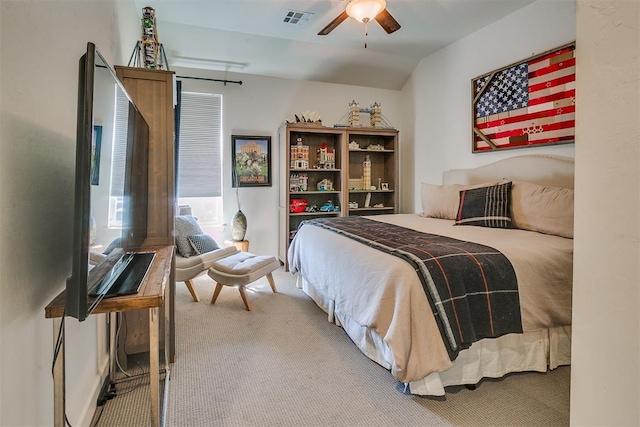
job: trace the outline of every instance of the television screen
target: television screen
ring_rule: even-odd
[[[79,60],[79,72],[74,207],[72,271],[66,286],[66,314],[83,321],[109,290],[104,282],[119,275],[123,256],[128,249],[141,244],[146,236],[146,203],[147,157],[149,130],[146,122],[107,63],[92,43],[88,43],[86,52]]]

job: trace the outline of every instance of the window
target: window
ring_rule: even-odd
[[[208,94],[188,92],[181,92],[179,133],[177,160],[177,199],[179,205],[190,205],[194,214],[203,230],[218,240],[221,236],[223,220],[222,199],[222,96],[217,94]]]
[[[129,100],[122,90],[118,90],[118,87],[114,85],[115,95],[113,136],[112,143],[113,159],[111,167],[109,202],[108,227],[117,229],[122,228],[122,222],[125,171],[126,153],[127,146],[128,126]]]

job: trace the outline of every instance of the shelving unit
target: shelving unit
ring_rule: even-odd
[[[333,128],[302,123],[283,126],[279,131],[280,149],[279,215],[280,220],[279,258],[288,270],[287,253],[290,242],[302,221],[317,217],[397,213],[399,204],[398,155],[398,131],[393,129],[359,128]],[[290,212],[290,205],[293,199],[307,199],[308,207],[316,205],[318,209],[330,200],[339,210],[330,212],[314,211]],[[324,145],[328,150],[334,150],[335,160],[333,167],[323,168],[318,152]],[[325,179],[331,180],[332,189],[318,190],[318,184]],[[362,179],[368,175],[371,182],[366,189]],[[367,156],[371,163],[370,167],[365,168],[363,164]],[[349,202],[357,202],[358,208],[349,208]],[[357,144],[358,148],[350,148],[349,142]],[[299,147],[297,139],[301,139]],[[369,205],[365,204],[369,197]]]
[[[174,72],[131,67],[115,66],[115,73],[142,113],[149,126],[148,179],[148,195],[147,236],[143,246],[167,245],[173,247],[174,243],[175,191],[175,176],[174,161],[175,155],[174,130],[173,82]],[[149,351],[149,317],[146,310],[138,310],[125,312],[128,333],[119,336],[121,356],[120,361],[126,364],[125,350],[130,355]],[[169,345],[171,362],[175,361],[175,320],[173,315],[175,303],[175,284],[173,268],[168,283],[170,289],[168,301],[170,317],[169,322],[165,322],[161,312],[160,326],[162,332],[166,324],[170,329],[170,341]],[[161,347],[166,344],[161,339]]]
[[[347,151],[348,183],[358,180],[366,175],[364,169],[364,162],[368,158],[371,164],[370,171],[370,179],[358,187],[348,186],[347,190],[349,201],[357,203],[358,208],[351,208],[347,204],[347,215],[371,215],[398,212],[398,157],[397,153],[398,131],[390,129],[374,129],[350,128],[346,130],[349,143]],[[352,148],[352,143],[356,143],[359,148]],[[370,197],[369,204],[366,203],[368,193]]]

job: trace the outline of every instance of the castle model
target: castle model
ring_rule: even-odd
[[[335,149],[328,147],[326,143],[323,142],[321,146],[317,151],[317,168],[322,169],[335,169]]]
[[[301,137],[297,137],[297,144],[290,147],[290,169],[309,169],[309,146],[303,145],[303,141]]]

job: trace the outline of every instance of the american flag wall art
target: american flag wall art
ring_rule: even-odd
[[[575,143],[575,44],[569,44],[472,79],[473,140],[473,152],[479,152],[555,144]]]

